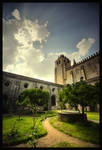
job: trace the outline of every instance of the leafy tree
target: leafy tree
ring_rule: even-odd
[[[60,106],[61,110],[66,108],[65,104],[67,103],[68,94],[68,90],[66,86],[65,88],[61,89],[58,93],[58,97],[60,104]]]
[[[87,106],[91,106],[96,104],[100,102],[98,102],[99,98],[99,88],[98,84],[94,85],[87,84],[86,82],[81,79],[80,82],[74,83],[76,84],[68,85],[60,91],[59,90],[58,96],[59,94],[59,99],[62,104],[65,104],[66,102],[70,104],[73,107],[77,108],[77,107],[79,103],[82,107],[82,114],[84,114],[84,108]]]
[[[93,99],[89,105],[91,108],[95,109],[95,105],[96,107],[98,103],[99,105],[100,92],[100,87],[99,83],[94,83],[96,84],[92,86],[92,91]]]
[[[44,106],[42,105],[48,104],[49,98],[50,98],[49,93],[48,91],[40,89],[27,89],[23,91],[20,95],[18,99],[18,103],[21,105],[27,106],[28,105],[29,105],[31,110],[33,113],[37,113],[39,106]]]
[[[50,96],[48,91],[40,89],[27,89],[23,91],[20,95],[18,99],[18,103],[22,106],[26,106],[29,105],[31,112],[32,110],[33,116],[33,125],[34,133],[37,133],[38,128],[36,128],[37,118],[34,116],[37,116],[37,113],[39,109],[39,106],[44,106],[45,104],[49,104],[48,103]],[[36,147],[36,145],[34,142],[34,147]]]

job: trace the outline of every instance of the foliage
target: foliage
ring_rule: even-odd
[[[16,124],[17,124],[16,120],[13,124],[13,125],[8,134],[8,135],[11,139],[12,136],[13,138],[18,134],[18,130]]]
[[[75,137],[82,140],[96,144],[99,144],[99,124],[93,122],[89,122],[87,121],[83,123],[81,122],[70,123],[66,122],[59,121],[57,117],[54,117],[50,119],[50,121],[51,125],[60,131],[65,133],[66,134],[71,135],[69,136]]]
[[[46,106],[47,103],[48,105],[48,101],[50,97],[49,94],[49,92],[45,90],[39,89],[27,89],[23,91],[20,95],[18,100],[18,104],[22,105],[20,106],[25,106],[29,105],[31,112],[32,110],[33,116],[33,127],[34,133],[32,135],[34,142],[33,140],[33,145],[35,148],[36,143],[35,141],[37,137],[36,138],[34,134],[38,132],[37,130],[39,129],[35,127],[37,122],[38,122],[37,118],[35,116],[39,110],[39,106]],[[32,140],[29,141],[32,142]]]
[[[98,104],[99,104],[100,94],[100,88],[99,83],[94,83],[96,84],[92,86],[92,91],[93,99],[89,105],[90,106],[94,106]]]
[[[69,85],[69,84],[64,88],[62,89],[64,90],[59,91],[58,95],[59,97],[60,102],[64,104],[66,103],[66,102],[70,104],[70,106],[77,108],[77,107],[79,103],[82,107],[82,114],[84,114],[84,108],[87,106],[93,106],[99,103],[99,88],[98,84],[94,85],[87,84],[86,82],[81,79],[80,82],[74,83],[76,84]]]
[[[38,106],[42,106],[48,103],[48,101],[50,97],[48,91],[40,89],[27,89],[23,91],[20,95],[18,99],[20,104],[23,105],[28,105],[29,104],[31,109],[33,113],[36,113],[38,110]]]
[[[41,117],[40,121],[38,118],[37,121],[34,120],[34,124],[35,126],[33,127],[33,130],[30,136],[29,136],[29,141],[28,141],[28,144],[32,145],[33,148],[36,148],[36,145],[37,145],[38,139],[39,138],[39,126],[41,124],[41,121],[43,121],[44,120],[44,117]],[[36,125],[37,122],[37,125]],[[36,119],[34,118],[34,119]]]
[[[66,87],[62,89],[58,92],[58,97],[60,104],[60,106],[61,110],[66,108],[65,105],[66,102],[67,104],[67,87]]]

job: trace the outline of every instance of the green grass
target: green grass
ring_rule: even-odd
[[[27,117],[28,116],[23,116],[25,115],[21,116],[21,119],[23,120],[18,121],[19,117],[20,116],[10,116],[4,115],[3,118],[3,122],[2,120],[3,126],[3,141],[4,145],[13,145],[18,144],[23,142],[23,143],[28,141],[30,137],[33,130],[32,128],[33,126],[33,122],[32,115]],[[46,111],[45,113],[40,113],[34,116],[40,117],[39,118],[39,119],[36,125],[38,125],[38,123],[40,120],[40,119],[49,117],[56,116],[57,114],[57,110],[48,110],[50,111]],[[13,125],[16,120],[16,126],[18,130],[18,136],[12,138],[7,136],[13,126]],[[40,137],[46,135],[47,133],[46,129],[43,128],[42,123],[39,126],[38,131],[38,135],[37,133],[38,137]]]
[[[66,142],[61,142],[55,145],[49,146],[50,147],[54,147],[55,148],[59,147],[62,148],[75,147],[82,147],[82,146],[70,143]]]
[[[82,140],[90,142],[95,144],[99,144],[99,124],[91,122],[83,122],[85,123],[79,122],[73,123],[63,122],[58,120],[57,117],[54,117],[50,119],[50,124],[51,122],[52,126],[61,131],[64,132],[64,133],[77,138]]]
[[[99,112],[86,112],[87,116],[87,118],[91,120],[95,120],[99,121]]]
[[[32,128],[33,124],[33,120],[32,117],[22,116],[21,119],[23,120],[18,121],[18,117],[16,116],[8,116],[8,117],[4,115],[3,118],[2,125],[3,123],[3,141],[4,145],[13,145],[18,144],[23,142],[23,143],[28,141],[31,134],[33,130]],[[67,124],[63,122],[62,124],[60,121],[56,120],[58,118],[53,118],[51,122],[56,128],[56,124],[58,124],[58,126],[57,128],[61,131],[72,136],[74,136],[84,140],[87,139],[87,141],[89,141],[93,142],[98,143],[99,138],[99,134],[98,130],[99,126],[95,124],[94,123],[92,128],[92,126],[88,127],[85,124],[84,128],[82,125],[78,124],[72,125],[67,123]],[[38,114],[39,120],[42,117],[46,118],[47,117],[57,116],[58,111],[61,111],[59,110],[49,110],[44,113]],[[14,138],[9,138],[7,135],[10,131],[15,121],[16,121],[16,126],[18,130],[18,136],[17,136]],[[88,119],[97,120],[99,120],[99,113],[95,112],[87,112],[87,115]],[[39,137],[46,135],[47,133],[46,129],[42,128],[42,123],[39,125],[38,136]],[[91,134],[93,136],[88,136]],[[87,132],[88,130],[89,134]],[[85,128],[85,132],[84,130]],[[94,133],[93,131],[94,129]],[[83,135],[84,133],[84,137]]]
[[[18,117],[17,116],[7,117],[4,116],[3,119],[3,141],[4,145],[14,145],[19,143],[26,142],[29,140],[29,136],[30,137],[33,130],[33,121],[32,117],[26,117],[24,116],[20,118],[23,120],[18,121]],[[16,137],[9,137],[7,136],[11,129],[15,121],[16,121],[16,126],[18,130],[18,133]],[[39,125],[38,131],[38,135],[37,133],[38,137],[40,137],[46,135],[47,133],[46,129],[43,128],[42,123],[42,121]],[[37,122],[36,126],[38,126],[38,124],[41,118],[39,118]]]

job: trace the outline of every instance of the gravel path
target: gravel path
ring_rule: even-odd
[[[80,140],[78,139],[65,134],[59,131],[50,125],[49,120],[51,118],[47,118],[43,123],[44,128],[46,128],[48,132],[48,134],[44,137],[43,137],[38,140],[38,144],[37,147],[46,147],[57,144],[58,143],[65,141],[65,142],[72,143],[78,145],[80,145],[84,147],[84,146],[87,147],[99,147],[99,145],[94,144]]]
[[[49,147],[49,146],[57,144],[61,142],[66,142],[78,145],[85,147],[99,147],[99,145],[94,144],[80,140],[78,139],[65,134],[59,131],[50,125],[49,120],[51,118],[47,118],[44,122],[43,120],[43,124],[44,128],[46,128],[48,132],[48,133],[47,135],[39,139],[38,142],[37,147]],[[26,144],[18,144],[20,145],[12,146],[13,147],[23,147],[21,148],[26,147],[31,147],[30,145]]]

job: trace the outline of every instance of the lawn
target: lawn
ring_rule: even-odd
[[[23,143],[25,142],[26,143],[30,138],[33,131],[33,121],[32,116],[21,116],[21,120],[19,122],[19,116],[9,116],[5,115],[4,114],[2,123],[3,129],[3,145],[15,145],[23,142]],[[37,132],[38,137],[40,137],[46,135],[47,133],[46,129],[43,128],[42,123],[40,120],[43,118],[55,116],[57,115],[57,110],[50,110],[48,111],[44,112],[46,113],[41,113],[37,114],[37,118],[38,116],[39,118],[36,125],[37,127],[38,125],[39,124],[38,133]],[[11,137],[7,135],[10,134],[10,131],[13,127],[15,123],[15,129],[17,129],[17,131],[18,131],[16,136],[15,137]],[[40,125],[39,123],[40,122]]]
[[[52,125],[61,131],[72,136],[77,137],[83,140],[89,141],[94,143],[98,143],[99,139],[99,125],[98,125],[94,123],[88,125],[84,124],[84,126],[81,124],[70,124],[58,121],[56,116],[57,116],[58,111],[61,111],[59,110],[49,110],[44,113],[40,113],[37,115],[39,118],[37,124],[37,126],[39,122],[40,122],[37,135],[40,137],[46,135],[47,133],[46,129],[43,128],[42,123],[40,120],[43,118],[55,116],[55,117],[50,120],[52,121],[50,121]],[[33,131],[33,120],[31,116],[21,116],[21,120],[19,121],[18,119],[20,118],[17,116],[5,116],[4,114],[2,123],[3,129],[3,143],[5,146],[8,145],[15,145],[21,143],[27,143],[29,140]],[[99,113],[93,112],[87,112],[87,115],[88,119],[97,120],[99,120]],[[8,135],[13,127],[13,126],[15,122],[15,128],[18,130],[17,135],[16,137],[9,137]],[[62,145],[64,144],[60,143],[58,144],[62,144]],[[66,146],[68,143],[67,144],[64,143]]]
[[[70,148],[75,147],[80,147],[81,149],[82,146],[70,143],[66,142],[61,142],[55,145],[50,146],[48,147],[52,147],[57,148],[57,147],[62,148],[68,148],[72,147]],[[84,147],[85,147],[85,146],[84,145]]]
[[[97,112],[84,112],[87,114],[87,118],[91,120],[97,120],[98,122],[99,118],[99,113]]]
[[[22,120],[18,121],[18,117],[17,116],[7,117],[4,116],[3,119],[3,145],[14,145],[19,143],[26,142],[31,138],[31,135],[34,130],[33,129],[33,121],[32,117],[24,117],[26,116],[21,117],[21,119]],[[39,117],[38,121],[37,119],[36,127],[37,127],[39,123],[38,132],[37,134],[38,136],[39,137],[46,135],[47,133],[46,129],[43,128],[42,123],[40,120],[41,120],[41,117]],[[15,129],[17,129],[17,133],[16,136],[8,136],[10,135],[10,131],[13,127],[13,126],[15,122]]]
[[[57,116],[50,119],[50,121],[51,125],[57,129],[63,132],[64,132],[64,133],[77,138],[82,140],[90,142],[95,144],[99,144],[99,124],[91,122],[86,122],[84,123],[80,122],[80,123],[78,122],[74,123],[62,122],[57,119]]]

